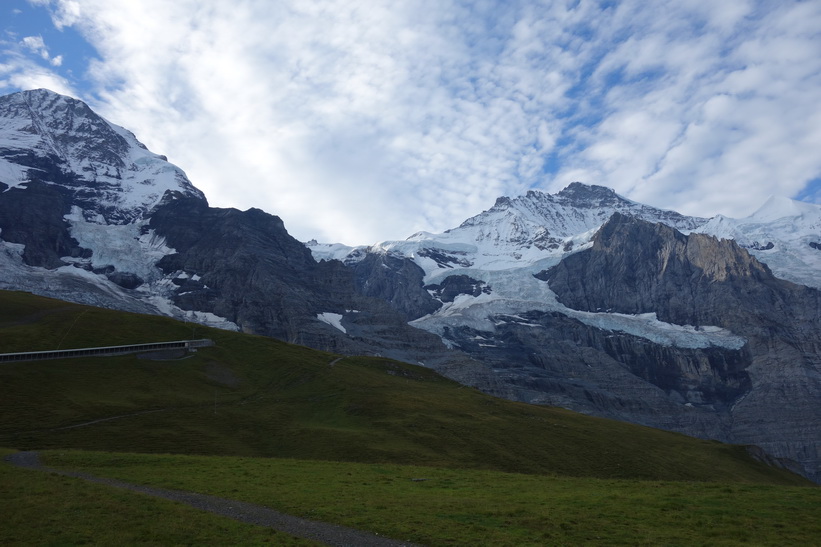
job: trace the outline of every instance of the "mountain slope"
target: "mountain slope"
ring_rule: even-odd
[[[734,242],[700,234],[683,235],[661,224],[651,225],[632,218],[616,215],[599,231],[591,248],[567,258],[543,276],[566,306],[587,311],[606,309],[628,314],[655,313],[663,320],[678,324],[713,325],[730,330],[747,340],[736,359],[727,363],[705,362],[696,379],[709,385],[693,401],[681,380],[693,375],[684,369],[668,378],[647,378],[669,392],[676,391],[693,404],[708,404],[730,415],[725,438],[766,447],[771,454],[799,461],[807,470],[816,470],[821,447],[821,396],[821,291],[776,279],[769,270]]]
[[[749,254],[759,250],[747,241],[719,240],[704,234],[716,229],[716,220],[696,219],[635,204],[607,189],[575,183],[554,196],[533,191],[517,199],[500,198],[493,208],[442,234],[418,233],[407,240],[354,249],[308,244],[315,257],[336,257],[360,271],[367,262],[412,261],[425,276],[418,283],[432,298],[409,315],[413,325],[437,334],[450,346],[493,368],[495,381],[487,383],[463,369],[446,372],[452,377],[492,393],[519,400],[554,405],[711,438],[764,445],[771,454],[797,461],[816,479],[821,446],[817,427],[821,387],[818,381],[819,291],[777,279],[768,267]],[[806,225],[803,235],[812,232],[819,206],[784,201],[753,218],[767,226],[780,249],[759,251],[779,258],[788,254],[797,209]],[[791,409],[782,409],[784,392],[796,397]],[[390,302],[402,302],[388,290],[381,296]],[[411,286],[415,278],[396,275]]]
[[[24,448],[79,448],[114,451],[262,456],[479,468],[554,475],[802,484],[801,478],[758,462],[742,447],[702,441],[662,431],[577,414],[565,410],[525,405],[491,397],[446,379],[425,368],[380,358],[341,357],[261,337],[197,326],[196,336],[212,338],[217,344],[181,360],[155,360],[131,356],[6,363],[0,369],[4,395],[0,400],[0,445]],[[39,340],[40,350],[59,344],[63,348],[185,338],[191,334],[191,325],[161,317],[129,314],[3,291],[0,298],[0,352],[22,349],[13,340]]]

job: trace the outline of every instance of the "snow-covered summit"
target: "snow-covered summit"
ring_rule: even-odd
[[[165,195],[181,195],[205,199],[204,195],[193,186],[181,169],[169,163],[165,157],[151,152],[129,131],[102,118],[81,101],[43,89],[15,93],[0,97],[0,177],[1,189],[24,188],[33,179],[66,187],[71,192],[87,219],[110,224],[128,223],[140,218],[161,202]]]
[[[205,196],[191,184],[184,172],[160,155],[150,152],[131,132],[98,116],[83,102],[42,88],[0,96],[0,267],[4,280],[0,288],[15,288],[90,304],[173,315],[235,328],[231,323],[215,316],[183,312],[169,300],[180,272],[163,272],[156,263],[176,251],[150,227],[151,216],[160,205],[185,196],[205,201]]]
[[[338,246],[314,244],[309,247],[317,260],[333,258],[351,262],[365,256],[366,251],[392,253],[411,258],[425,271],[428,280],[451,273],[455,269],[469,269],[502,270],[525,267],[548,258],[556,259],[587,244],[597,229],[616,212],[631,215],[653,222],[662,222],[683,231],[690,231],[705,223],[706,219],[690,217],[640,204],[624,198],[609,188],[575,182],[556,194],[532,190],[516,198],[500,197],[490,209],[466,220],[459,226],[439,234],[419,232],[402,241],[387,241],[368,247],[345,248]]]
[[[454,231],[470,231],[479,228],[477,235],[480,239],[491,239],[500,243],[531,245],[542,248],[555,248],[564,239],[597,229],[616,212],[632,215],[653,222],[663,222],[678,229],[689,231],[704,223],[706,219],[684,216],[675,212],[662,210],[634,202],[619,195],[611,189],[605,187],[574,182],[558,193],[552,194],[531,190],[524,195],[513,199],[505,197],[499,198],[491,209],[467,220]]]
[[[821,214],[821,206],[815,204],[799,201],[784,197],[775,196],[771,196],[763,205],[748,218],[749,221],[766,222],[771,222],[787,218],[796,219],[800,219],[799,222],[811,228],[817,232],[820,226]]]
[[[821,205],[798,201],[783,197],[770,197],[759,209],[749,216],[741,219],[734,219],[718,215],[696,230],[721,238],[734,240],[740,245],[744,247],[759,260],[767,264],[776,276],[798,283],[821,288]]]

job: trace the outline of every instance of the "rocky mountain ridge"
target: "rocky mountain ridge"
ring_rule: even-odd
[[[417,233],[407,239],[356,248],[294,241],[279,218],[257,210],[213,209],[179,169],[142,147],[130,133],[101,119],[80,101],[40,90],[0,97],[0,287],[121,309],[163,314],[282,339],[340,353],[378,354],[429,366],[463,383],[509,399],[552,405],[724,441],[754,444],[818,481],[821,446],[818,290],[783,280],[793,272],[816,288],[821,282],[810,243],[821,242],[815,217],[821,207],[777,201],[747,220],[693,218],[631,202],[605,187],[574,183],[555,195],[534,191],[516,198],[499,198],[492,208],[441,234]],[[719,229],[740,235],[737,241],[707,235]]]

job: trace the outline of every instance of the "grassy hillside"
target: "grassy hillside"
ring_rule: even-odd
[[[116,545],[248,545],[307,546],[316,544],[277,531],[237,522],[173,502],[53,474],[13,467],[0,461],[0,546],[19,546],[46,545],[54,546],[87,545],[111,546]],[[0,459],[11,451],[0,449]]]
[[[76,305],[14,292],[0,292],[0,352],[59,349],[208,337],[218,344],[183,359],[153,362],[133,355],[0,364],[0,446],[23,449],[66,448],[127,452],[246,456],[419,465],[582,477],[786,484],[807,484],[802,478],[752,461],[743,448],[582,415],[560,409],[532,406],[496,399],[443,378],[424,368],[377,358],[337,356],[264,338],[205,328],[160,317],[131,314]]]
[[[759,545],[813,545],[821,535],[821,521],[817,518],[821,502],[821,489],[763,485],[648,481],[538,476],[487,471],[376,464],[328,462],[285,459],[97,453],[62,451],[44,453],[48,465],[85,470],[98,475],[161,487],[200,492],[264,505],[290,514],[343,525],[425,545],[733,545],[744,543]],[[153,501],[143,500],[134,511],[136,521]],[[258,537],[222,543],[260,542]],[[166,515],[157,515],[159,526],[166,526]],[[241,527],[237,537],[250,537],[250,532]],[[210,536],[208,543],[219,544],[221,536]],[[82,516],[93,528],[99,521]],[[66,488],[85,486],[63,481]],[[146,526],[137,520],[135,529]],[[72,521],[68,529],[79,526]],[[125,521],[127,513],[117,516]]]

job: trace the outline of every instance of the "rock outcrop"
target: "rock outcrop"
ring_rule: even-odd
[[[176,252],[162,258],[157,264],[176,286],[171,299],[181,309],[212,313],[236,323],[243,332],[264,335],[333,352],[384,355],[407,361],[450,360],[447,349],[436,336],[409,326],[403,308],[368,293],[376,284],[366,284],[356,271],[337,261],[314,261],[309,250],[288,234],[280,218],[256,209],[242,211],[209,207],[204,201],[191,198],[170,201],[153,211],[147,227],[163,238]],[[341,330],[320,319],[323,314],[333,314],[340,317]],[[395,264],[400,268],[409,266],[401,262]]]
[[[739,355],[724,354],[717,363],[713,358],[698,376],[715,382],[714,396],[718,398],[729,425],[721,440],[763,446],[770,454],[800,462],[809,476],[818,481],[821,450],[821,333],[821,295],[818,290],[774,278],[771,271],[734,242],[700,234],[686,236],[669,227],[615,214],[593,239],[593,247],[564,258],[559,265],[539,275],[569,308],[594,312],[604,310],[628,314],[655,312],[661,320],[680,325],[725,327],[748,340]],[[646,359],[633,349],[625,352],[632,366],[664,371],[664,360]],[[704,432],[691,428],[681,428],[688,433],[704,437]],[[674,372],[678,382],[686,379],[683,368]],[[667,381],[658,378],[651,382],[668,390]]]
[[[414,262],[407,258],[389,253],[367,253],[363,259],[352,264],[357,290],[362,295],[378,298],[388,303],[408,321],[436,311],[442,304],[435,300],[423,287],[424,271]]]

